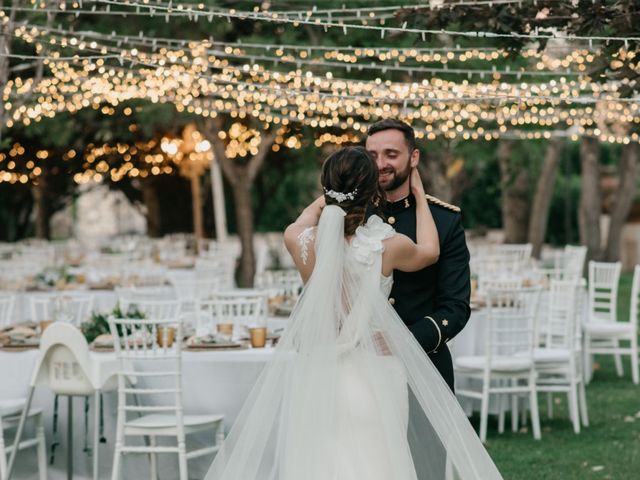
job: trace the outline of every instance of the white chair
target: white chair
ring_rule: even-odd
[[[165,285],[167,280],[167,269],[164,267],[156,264],[142,261],[144,262],[134,262],[123,267],[124,284],[138,287],[161,287]]]
[[[180,302],[182,311],[186,311],[195,312],[198,302],[211,297],[217,291],[221,290],[224,283],[223,279],[213,276],[200,275],[201,271],[190,277],[174,272],[170,272],[169,277],[171,283],[175,290],[177,298]]]
[[[72,292],[68,292],[63,294],[36,296],[29,297],[29,304],[32,321],[37,322],[42,320],[61,321],[65,321],[77,326],[88,319],[93,308],[94,296],[91,294]]]
[[[201,256],[197,258],[195,268],[197,278],[216,278],[220,283],[221,288],[226,289],[231,289],[235,287],[235,266],[236,264],[235,257],[228,255],[224,255],[217,253],[210,253],[207,255]]]
[[[513,290],[521,288],[523,285],[523,280],[521,276],[513,275],[507,275],[509,276],[493,277],[489,277],[484,279],[482,283],[482,287],[481,292],[487,292],[491,290]]]
[[[526,243],[528,244],[506,244],[496,245],[493,252],[513,263],[517,263],[523,265],[527,263],[531,259],[532,249],[532,244]]]
[[[24,408],[26,403],[26,399],[17,399],[13,400],[0,400],[0,479],[4,479],[8,478],[8,474],[7,455],[11,454],[15,448],[17,443],[14,438],[14,443],[8,446],[5,442],[5,431],[19,425],[20,415]],[[46,447],[45,436],[41,409],[30,409],[26,418],[34,421],[35,427],[35,437],[19,441],[18,451],[34,447],[37,449],[37,464],[39,476],[39,480],[47,480]]]
[[[631,355],[632,378],[634,383],[638,384],[637,343],[637,326],[635,321],[629,322],[619,322],[617,318],[617,309],[618,291],[621,268],[620,262],[613,263],[597,262],[591,261],[589,265],[588,300],[588,318],[583,328],[584,332],[584,345],[585,379],[588,383],[592,377],[592,358],[594,354],[614,355],[616,370],[619,376],[623,376],[623,368],[620,355]],[[620,346],[620,340],[629,340],[631,344],[630,348]],[[634,282],[636,276],[634,270]]]
[[[510,395],[527,394],[529,398],[534,439],[541,439],[537,398],[536,375],[533,353],[537,314],[540,292],[540,288],[522,288],[510,290],[490,290],[487,295],[488,315],[487,321],[485,351],[483,355],[471,356],[462,356],[455,359],[454,366],[457,379],[470,378],[481,382],[481,391],[470,388],[457,388],[455,393],[459,396],[480,399],[481,407],[480,440],[486,442],[490,396],[495,395]]]
[[[547,392],[549,418],[553,416],[553,401],[552,394],[558,392],[567,393],[569,413],[575,433],[580,433],[581,417],[583,425],[588,426],[588,418],[585,389],[582,374],[582,353],[578,334],[580,326],[577,315],[576,307],[580,297],[576,281],[562,281],[552,280],[550,287],[547,309],[542,316],[544,322],[539,322],[540,332],[544,340],[544,346],[534,348],[534,357],[538,378],[537,383],[539,392]]]
[[[119,306],[122,312],[137,311],[150,318],[175,318],[179,315],[180,307],[180,302],[176,297],[175,292],[173,288],[163,287],[148,287],[146,288],[122,289],[117,290]]]
[[[266,270],[260,277],[260,282],[259,287],[269,291],[269,295],[282,295],[294,297],[298,296],[303,286],[302,279],[298,270],[296,269],[289,269],[285,270]]]
[[[94,397],[93,476],[94,480],[98,479],[99,414],[100,408],[100,392],[110,388],[106,380],[114,375],[106,369],[97,369],[90,353],[88,343],[78,328],[66,322],[56,322],[48,327],[43,333],[40,344],[40,354],[33,371],[27,400],[21,416],[16,437],[16,443],[21,437],[26,417],[26,413],[30,408],[35,388],[39,385],[46,385],[54,394],[68,396],[67,429],[67,460],[68,476],[73,474],[73,396]],[[9,475],[13,467],[15,459],[15,452],[13,452],[9,464]]]
[[[13,314],[15,303],[16,295],[10,292],[0,292],[0,329],[8,326],[15,322],[15,319],[13,318]]]
[[[196,332],[206,332],[211,333],[216,331],[215,324],[233,324],[234,332],[238,333],[244,327],[256,326],[263,323],[264,317],[262,313],[264,306],[264,299],[260,296],[241,296],[236,297],[223,297],[205,300],[199,302]]]
[[[113,463],[112,480],[119,479],[123,453],[145,453],[150,455],[151,478],[157,478],[156,453],[178,453],[179,480],[188,480],[187,460],[218,451],[224,438],[223,414],[184,415],[182,400],[182,369],[181,352],[182,322],[173,319],[165,320],[148,319],[140,320],[111,318],[109,324],[114,339],[116,354],[120,364],[118,374],[118,407],[115,449]],[[209,445],[194,451],[186,452],[185,435],[210,430],[214,441]],[[149,446],[127,445],[126,438],[135,435],[150,437]],[[156,441],[158,436],[176,437],[177,446],[159,446]],[[136,386],[127,386],[126,378],[132,376],[138,380]],[[137,396],[144,397],[144,405],[129,402]]]
[[[517,274],[521,275],[523,268],[527,266],[531,258],[532,248],[532,244],[501,244],[497,245],[487,245],[478,247],[477,252],[473,255],[471,264],[472,270],[480,276],[486,275],[493,276],[497,274]]]
[[[587,254],[587,246],[578,246],[566,245],[564,248],[563,263],[562,267],[566,273],[565,272],[566,279],[582,279],[584,272],[584,266]]]
[[[269,293],[267,290],[260,288],[236,288],[234,289],[216,291],[211,297],[212,299],[221,300],[260,300],[261,306],[259,313],[258,323],[263,323],[268,315],[268,303]],[[246,324],[249,320],[255,322],[256,320],[252,318],[248,318]]]

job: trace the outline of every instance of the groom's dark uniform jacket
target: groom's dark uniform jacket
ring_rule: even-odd
[[[427,200],[438,231],[440,247],[440,254],[438,262],[417,272],[409,272],[394,271],[394,284],[388,300],[419,342],[452,390],[454,386],[454,378],[452,360],[446,343],[455,337],[467,323],[470,315],[469,299],[470,290],[469,254],[461,221],[460,209],[427,194]],[[415,196],[410,196],[397,202],[388,202],[377,212],[373,209],[368,213],[377,213],[398,232],[406,235],[415,241],[416,237]]]

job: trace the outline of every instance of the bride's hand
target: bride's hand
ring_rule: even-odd
[[[383,335],[378,331],[373,334],[373,338],[374,346],[379,355],[387,356],[392,354],[387,343]]]
[[[424,198],[425,193],[422,181],[419,173],[417,167],[413,167],[411,172],[410,181],[410,185],[412,194],[417,198]]]

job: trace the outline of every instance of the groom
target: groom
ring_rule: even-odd
[[[470,289],[469,255],[461,222],[460,209],[431,196],[425,195],[438,231],[440,244],[440,254],[438,262],[422,270],[410,273],[394,270],[394,285],[388,300],[416,338],[451,389],[455,389],[452,360],[446,343],[457,335],[467,323],[470,315],[469,299]],[[379,182],[386,195],[386,203],[381,210],[383,218],[399,232],[416,240],[415,197],[411,194],[409,181],[411,168],[418,165],[419,159],[413,128],[404,122],[394,119],[386,119],[369,126],[365,146],[376,162],[380,173]]]

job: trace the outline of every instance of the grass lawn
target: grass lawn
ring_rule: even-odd
[[[542,441],[534,441],[530,428],[511,434],[508,414],[504,435],[497,434],[497,417],[490,416],[487,448],[505,480],[551,479],[568,480],[613,479],[617,480],[640,479],[640,386],[632,385],[628,357],[623,357],[624,377],[619,378],[615,371],[613,357],[596,356],[595,361],[599,364],[594,372],[594,378],[586,389],[590,426],[582,429],[579,435],[574,434],[568,417],[566,395],[555,394],[554,419],[548,420],[546,413],[546,395],[539,397],[541,415]],[[631,274],[623,274],[620,287],[618,313],[621,319],[628,319],[631,281]],[[472,420],[476,428],[480,420],[476,415]]]

